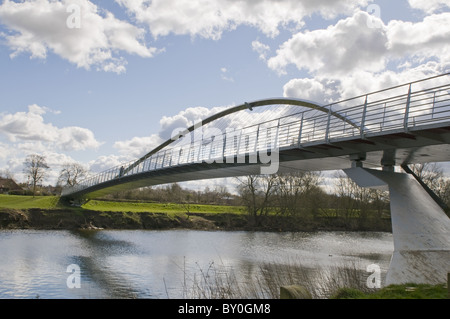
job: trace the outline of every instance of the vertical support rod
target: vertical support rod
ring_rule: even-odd
[[[274,146],[275,144],[274,148],[277,149],[279,144],[278,140],[279,136],[280,123],[281,119],[278,119],[277,129],[275,137]]]
[[[302,113],[302,115],[301,119],[299,132],[298,139],[298,146],[300,149],[301,145],[302,133],[303,129],[303,125],[304,113]]]
[[[408,130],[409,112],[410,108],[411,92],[411,88],[412,84],[410,84],[409,87],[407,99],[405,110],[404,125],[404,130],[406,131]]]
[[[225,158],[226,148],[227,144],[226,146],[227,140],[227,134],[225,130],[225,133],[223,135],[223,152],[222,157]]]
[[[328,145],[329,141],[329,133],[330,133],[329,131],[330,127],[331,115],[332,109],[331,111],[332,106],[330,104],[328,115],[326,130],[325,136],[325,140]]]
[[[365,100],[361,122],[360,133],[361,139],[364,139],[364,132],[365,124],[367,109],[368,99],[368,95],[366,95]]]
[[[236,157],[238,155],[240,150],[242,137],[243,135],[243,129],[241,129],[238,142],[236,153]]]
[[[381,132],[383,130],[386,116],[386,112],[387,102],[384,103],[383,117],[380,129]]]
[[[435,108],[436,96],[436,91],[434,91],[433,98],[432,112],[431,119],[435,118],[434,117]]]
[[[167,151],[167,148],[164,152],[163,158],[162,159],[161,168],[164,168],[164,163]]]
[[[259,136],[260,128],[260,124],[258,124],[257,129],[255,141],[255,149],[254,147],[255,154],[257,152]]]

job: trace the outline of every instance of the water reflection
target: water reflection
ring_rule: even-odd
[[[320,269],[324,267],[347,264],[353,265],[363,272],[369,264],[378,263],[383,271],[387,270],[393,247],[391,233],[356,233],[334,232],[297,233],[232,232],[215,232],[182,230],[164,231],[85,231],[0,231],[0,298],[179,298],[195,296],[193,288],[212,283],[213,280],[232,280],[240,285],[253,282],[259,284],[265,281],[274,279],[273,274],[282,274],[277,267],[289,268],[293,280],[302,281],[306,275],[319,281]],[[77,264],[81,270],[81,289],[68,289],[66,282],[68,277],[67,266]],[[273,297],[270,291],[259,292],[259,297]],[[261,288],[254,287],[255,292]]]

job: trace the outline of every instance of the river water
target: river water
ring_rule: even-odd
[[[379,266],[383,278],[387,270],[393,249],[392,234],[380,232],[300,232],[296,233],[199,231],[187,230],[145,231],[108,230],[92,231],[72,231],[2,230],[0,234],[0,298],[86,299],[103,298],[154,298],[158,299],[195,297],[193,291],[213,276],[222,275],[238,284],[256,280],[260,282],[262,264],[281,265],[299,264],[304,268],[317,271],[331,266],[352,265],[365,272],[368,265],[375,264]]]

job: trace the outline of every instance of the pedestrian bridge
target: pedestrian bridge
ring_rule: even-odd
[[[292,171],[323,171],[349,168],[352,162],[357,163],[363,162],[366,168],[392,167],[396,165],[431,162],[450,161],[450,73],[438,76],[394,87],[326,105],[298,99],[276,98],[252,102],[229,108],[178,132],[162,144],[142,157],[96,174],[74,186],[63,188],[62,196],[72,198],[93,198],[122,190],[176,182],[258,174],[282,173]]]
[[[401,166],[408,172],[407,164],[433,162],[450,161],[450,73],[448,73],[325,105],[298,99],[276,98],[247,103],[226,109],[191,126],[175,132],[171,138],[139,159],[117,166],[93,176],[72,187],[63,188],[62,196],[68,199],[93,198],[121,190],[168,183],[255,174],[268,174],[298,171],[315,171],[343,169],[346,174],[362,187],[389,189],[394,249],[385,284],[416,283],[444,283],[450,270],[450,220],[424,186],[410,174],[394,172],[394,166]]]

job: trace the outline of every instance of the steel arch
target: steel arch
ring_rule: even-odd
[[[125,174],[144,161],[161,150],[178,140],[184,136],[205,125],[219,119],[231,114],[248,109],[251,110],[258,107],[273,105],[285,105],[298,106],[316,110],[329,114],[351,125],[360,130],[360,126],[348,118],[337,112],[331,110],[331,105],[323,106],[311,101],[301,99],[285,98],[269,98],[271,99],[258,100],[250,103],[246,102],[240,105],[232,107],[209,117],[179,133],[177,136],[172,137],[140,158],[135,162],[123,170],[123,174]]]

